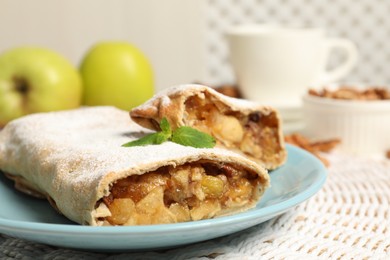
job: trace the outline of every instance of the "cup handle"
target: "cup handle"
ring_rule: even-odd
[[[339,38],[329,38],[331,39],[326,39],[325,44],[325,60],[326,58],[325,64],[326,64],[330,55],[332,50],[337,49],[343,50],[346,54],[346,58],[345,61],[332,70],[327,70],[325,68],[321,75],[320,79],[321,83],[327,83],[338,80],[349,73],[353,69],[357,62],[358,58],[358,51],[356,45],[351,41],[347,39]]]

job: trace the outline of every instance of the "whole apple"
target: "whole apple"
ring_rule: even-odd
[[[80,75],[76,68],[67,60],[59,54],[48,49],[37,47],[18,47],[6,51],[0,55],[0,126],[4,125],[11,120],[27,114],[39,112],[44,112],[74,108],[79,106],[81,102],[82,90],[82,83]]]
[[[81,64],[80,69],[84,85],[84,104],[92,106],[97,105],[112,105],[125,110],[128,110],[143,103],[154,94],[154,84],[152,67],[144,54],[136,47],[130,43],[122,42],[103,42],[95,45],[88,51]]]

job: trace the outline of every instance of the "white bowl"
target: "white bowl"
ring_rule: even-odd
[[[361,101],[333,99],[314,96],[308,94],[303,97],[304,134],[313,139],[341,138],[341,143],[339,149],[346,152],[358,155],[384,155],[386,151],[390,149],[390,100]]]

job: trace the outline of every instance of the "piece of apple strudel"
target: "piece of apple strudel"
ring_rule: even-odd
[[[255,206],[269,184],[269,176],[266,170],[259,165],[237,154],[219,148],[203,149],[183,146],[170,142],[157,145],[130,147],[121,147],[121,145],[150,131],[129,120],[128,112],[109,107],[96,107],[57,112],[35,114],[12,121],[0,133],[0,168],[9,178],[15,180],[15,188],[35,196],[45,198],[60,212],[71,220],[84,225],[135,225],[169,223],[206,219],[240,212]]]
[[[131,118],[140,125],[153,130],[159,130],[159,122],[165,117],[174,129],[183,126],[189,126],[210,134],[216,139],[217,145],[242,154],[259,163],[268,169],[275,169],[285,162],[287,153],[285,148],[280,117],[278,112],[273,108],[245,100],[228,97],[219,93],[212,88],[201,85],[192,84],[177,86],[164,90],[156,95],[148,101],[130,111]]]

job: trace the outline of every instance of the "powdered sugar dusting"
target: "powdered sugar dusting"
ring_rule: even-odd
[[[61,211],[70,218],[80,223],[87,221],[91,222],[90,216],[85,216],[86,212],[92,211],[98,198],[107,194],[110,183],[116,180],[132,174],[139,174],[156,169],[165,165],[175,165],[197,160],[204,159],[227,162],[233,162],[260,174],[266,172],[259,165],[247,159],[232,152],[220,149],[198,149],[167,142],[160,145],[132,147],[120,147],[125,143],[138,138],[151,131],[141,127],[130,120],[127,111],[123,111],[110,107],[92,107],[67,111],[30,115],[14,121],[7,125],[0,133],[0,169],[11,174],[23,176],[54,199]]]

